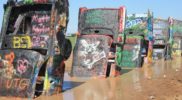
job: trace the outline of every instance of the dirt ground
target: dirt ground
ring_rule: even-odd
[[[161,60],[157,61],[152,64],[148,65],[147,64],[140,68],[135,69],[118,77],[114,78],[100,79],[90,79],[83,83],[77,83],[77,87],[76,85],[72,83],[68,89],[63,92],[63,94],[59,95],[61,97],[63,97],[59,99],[68,100],[182,100],[182,58],[178,57],[168,61]],[[65,80],[65,81],[69,82],[69,80],[74,80],[73,78],[69,78],[68,74]],[[45,98],[43,97],[39,97],[41,98],[37,98],[37,100],[42,100]],[[58,96],[52,96],[57,98]]]
[[[175,58],[172,60],[166,61],[162,60],[156,61],[152,64],[146,64],[141,68],[137,68],[132,70],[132,71],[125,73],[122,75],[118,77],[104,78],[96,79],[98,78],[92,79],[81,80],[78,78],[74,78],[70,77],[67,73],[65,74],[64,87],[64,91],[61,93],[56,95],[50,96],[41,96],[37,98],[34,99],[39,100],[182,100],[182,57],[177,57],[179,58]],[[8,98],[2,97],[0,100],[19,100],[16,98]],[[21,100],[23,99],[18,99]]]

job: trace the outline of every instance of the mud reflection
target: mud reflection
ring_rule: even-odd
[[[89,79],[91,80],[81,80],[77,78],[69,77],[68,73],[65,76],[64,86],[64,90],[65,91],[60,94],[51,96],[41,96],[35,99],[38,100],[90,100],[147,100],[151,98],[158,98],[157,100],[162,98],[166,98],[166,93],[171,93],[171,98],[175,98],[180,98],[181,89],[180,89],[182,85],[180,82],[181,82],[181,78],[180,77],[176,78],[171,77],[175,74],[172,73],[178,73],[175,77],[179,76],[181,72],[182,63],[182,59],[180,57],[178,58],[173,58],[173,60],[166,61],[162,60],[154,62],[153,64],[146,64],[141,68],[137,68],[132,70],[132,71],[128,70],[126,70],[130,72],[125,73],[119,77],[111,78]],[[175,92],[171,92],[171,89],[175,91],[179,91],[176,93],[178,93],[177,97],[176,96]],[[3,99],[5,100],[9,100],[9,98],[7,99]],[[166,75],[166,78],[163,76]],[[178,82],[179,83],[174,83],[174,82]],[[168,84],[163,84],[166,83]],[[162,89],[159,88],[161,87]],[[160,91],[163,90],[165,91]]]
[[[141,94],[147,89],[145,88],[150,88],[152,87],[147,85],[152,85],[152,83],[150,83],[150,80],[157,79],[162,77],[163,79],[163,75],[166,75],[167,78],[171,71],[175,71],[181,67],[181,58],[174,58],[174,60],[170,61],[165,61],[163,60],[157,61],[152,64],[143,64],[145,65],[141,68],[137,68],[132,70],[133,71],[127,70],[122,70],[129,73],[124,73],[124,74],[120,76],[115,78],[99,79],[93,79],[89,80],[84,83],[69,90],[69,89],[61,94],[59,94],[59,100],[61,99],[65,100],[139,100],[143,98],[144,98],[148,99],[151,95],[156,94],[153,92],[158,90],[153,89],[155,90],[153,91],[147,91],[152,94],[148,94],[146,98],[144,95],[136,96],[141,93]],[[147,84],[145,85],[144,86],[145,82],[143,83],[142,84],[143,80],[149,80]],[[47,97],[50,98],[58,98],[58,96],[53,96],[51,97]],[[73,86],[75,85],[71,85],[69,86]],[[45,97],[40,97],[43,98]]]

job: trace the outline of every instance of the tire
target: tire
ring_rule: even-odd
[[[66,60],[70,57],[72,50],[72,45],[70,40],[69,39],[65,39],[64,46],[63,50],[64,48],[64,59]]]

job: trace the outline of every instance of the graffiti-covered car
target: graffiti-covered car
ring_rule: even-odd
[[[154,37],[153,52],[153,59],[159,59],[164,58],[166,45],[167,44],[168,36],[168,29],[169,25],[167,20],[156,18],[155,17],[153,24],[153,31]]]
[[[74,50],[73,54],[74,54],[73,60],[72,73],[73,76],[82,77],[104,77],[109,76],[116,75],[117,71],[116,65],[115,67],[117,61],[116,52],[117,45],[118,41],[118,35],[122,33],[124,29],[125,20],[125,16],[126,10],[124,6],[117,9],[113,8],[98,8],[92,9],[84,8],[80,8],[79,13],[79,19],[78,30],[80,35],[78,36],[76,44]]]
[[[172,52],[172,56],[182,56],[182,21],[181,20],[173,19],[174,22],[173,23],[172,29],[173,33],[173,37]]]
[[[41,94],[49,95],[61,92],[63,80],[64,70],[65,65],[64,62],[69,56],[71,52],[71,46],[70,41],[65,39],[65,32],[67,27],[68,17],[68,0],[24,0],[20,1],[8,0],[4,7],[4,13],[1,36],[0,37],[0,81],[1,85],[0,94],[2,96],[8,96],[28,98],[32,98]]]
[[[126,24],[124,34],[124,41],[122,53],[120,66],[123,68],[130,68],[141,67],[144,61],[144,58],[146,58],[148,62],[151,62],[152,57],[153,37],[153,20],[153,16],[150,11],[147,13],[139,14],[135,14],[127,15],[126,22]]]

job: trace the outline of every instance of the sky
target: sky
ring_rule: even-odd
[[[76,33],[78,29],[78,15],[79,9],[80,7],[95,8],[118,8],[121,6],[125,6],[127,10],[127,14],[140,13],[146,13],[148,10],[149,9],[154,12],[154,17],[158,18],[162,18],[166,19],[170,16],[177,19],[182,20],[182,12],[181,14],[182,6],[182,0],[69,0],[70,5],[69,10],[70,13],[68,26],[67,31],[67,33]],[[0,28],[2,25],[2,19],[4,11],[3,10],[3,4],[6,3],[7,0],[0,0]]]

